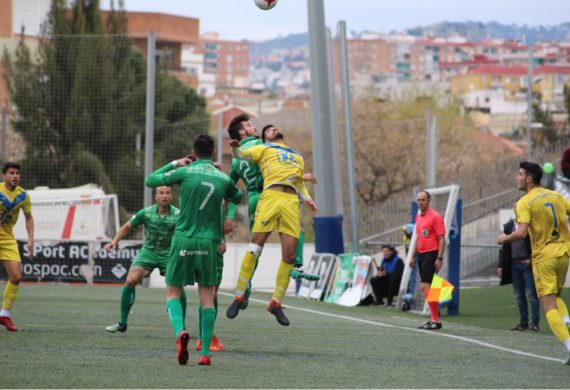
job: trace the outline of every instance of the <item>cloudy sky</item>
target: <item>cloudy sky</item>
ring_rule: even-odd
[[[502,23],[534,26],[539,25],[553,25],[570,20],[570,0],[325,0],[326,24],[333,29],[339,20],[347,21],[347,30],[359,31],[366,30],[387,32],[431,24],[443,21],[496,21]],[[199,18],[201,32],[219,32],[222,39],[237,40],[245,39],[254,40],[264,40],[288,34],[307,31],[307,0],[278,0],[277,6],[269,11],[258,10],[253,0],[125,0],[127,11],[157,12]],[[108,8],[111,0],[101,0],[102,8]]]

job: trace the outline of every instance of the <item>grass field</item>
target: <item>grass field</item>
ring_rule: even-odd
[[[255,293],[249,308],[233,320],[226,319],[225,312],[231,298],[227,293],[220,297],[220,313],[215,332],[225,344],[226,351],[214,354],[210,367],[196,365],[198,354],[192,350],[188,366],[179,366],[176,360],[175,338],[165,312],[164,290],[139,288],[126,334],[109,335],[103,328],[117,320],[121,287],[103,287],[25,284],[11,313],[21,332],[12,333],[0,328],[2,359],[0,363],[0,387],[5,388],[488,388],[568,388],[570,384],[570,367],[561,364],[565,352],[542,319],[540,332],[515,332],[508,330],[517,323],[518,318],[511,287],[462,290],[461,316],[443,317],[444,327],[438,334],[415,329],[427,318],[411,313],[404,313],[393,308],[371,307],[346,308],[303,299],[287,298],[290,327],[282,327],[264,310],[269,294]],[[196,292],[192,289],[189,294],[188,328],[194,345],[196,332]],[[570,294],[564,298],[570,303]]]

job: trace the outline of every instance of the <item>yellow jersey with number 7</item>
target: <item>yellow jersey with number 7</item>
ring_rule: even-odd
[[[570,212],[570,202],[563,196],[560,193],[539,187],[531,190],[518,201],[516,207],[517,223],[527,223],[531,241],[532,255],[532,262],[536,263],[546,259],[550,259],[570,254],[570,233],[568,229],[567,216]]]

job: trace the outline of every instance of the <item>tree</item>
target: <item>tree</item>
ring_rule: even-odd
[[[130,210],[142,207],[143,178],[142,147],[137,149],[137,138],[144,142],[145,126],[146,79],[146,60],[127,35],[128,23],[122,0],[118,11],[113,4],[105,25],[101,16],[98,0],[75,0],[68,12],[65,0],[52,0],[50,11],[44,26],[44,33],[34,59],[22,37],[13,56],[5,51],[6,77],[17,114],[11,118],[15,131],[23,135],[27,145],[25,165],[27,186],[46,185],[53,187],[67,187],[92,182],[101,185],[107,193],[117,193],[123,206]],[[157,166],[189,153],[193,137],[198,132],[209,128],[209,117],[205,109],[206,101],[160,66],[156,78],[155,138]]]
[[[534,102],[532,105],[533,109],[532,113],[532,117],[533,123],[538,123],[542,124],[542,128],[533,130],[532,136],[534,145],[544,145],[554,143],[557,139],[557,134],[552,117],[549,111],[545,110],[541,108],[540,102]]]
[[[438,183],[448,183],[471,171],[476,167],[496,160],[498,155],[505,157],[509,155],[508,149],[492,135],[475,129],[467,116],[463,116],[460,103],[456,101],[450,101],[443,104],[432,98],[412,98],[400,101],[383,101],[373,98],[363,98],[353,102],[353,118],[356,179],[357,192],[361,206],[372,206],[380,204],[395,194],[411,194],[411,189],[415,186],[425,187],[426,131],[426,112],[431,111],[433,116],[437,118],[437,147],[438,151],[437,172]]]

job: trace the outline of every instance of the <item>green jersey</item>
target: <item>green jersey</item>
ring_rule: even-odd
[[[233,182],[237,184],[240,178],[245,183],[248,195],[251,193],[260,193],[263,189],[263,178],[260,170],[257,164],[254,162],[236,159],[232,159],[232,164],[229,175]],[[245,150],[257,145],[264,144],[260,137],[249,137],[244,139],[240,143],[240,148]]]
[[[171,240],[176,227],[180,210],[170,204],[168,214],[160,215],[158,205],[155,204],[151,206],[140,210],[131,218],[130,223],[134,229],[143,224],[145,238],[143,248],[151,251],[160,256],[168,256],[170,250]]]
[[[145,182],[147,186],[152,187],[179,185],[181,190],[179,201],[180,209],[180,214],[174,234],[187,237],[210,239],[217,241],[222,241],[222,222],[220,215],[223,198],[233,203],[239,203],[242,197],[242,193],[226,174],[220,171],[213,165],[212,161],[203,159],[194,162],[187,166],[173,170],[173,165],[170,163],[152,173]]]
[[[232,159],[232,164],[229,175],[232,180],[235,184],[241,179],[246,186],[248,199],[252,197],[257,197],[263,191],[263,178],[260,170],[258,166],[255,162],[237,159]],[[253,146],[264,144],[260,137],[248,137],[240,141],[240,148],[247,149]],[[228,207],[228,214],[227,218],[233,220],[238,207],[230,204]]]

